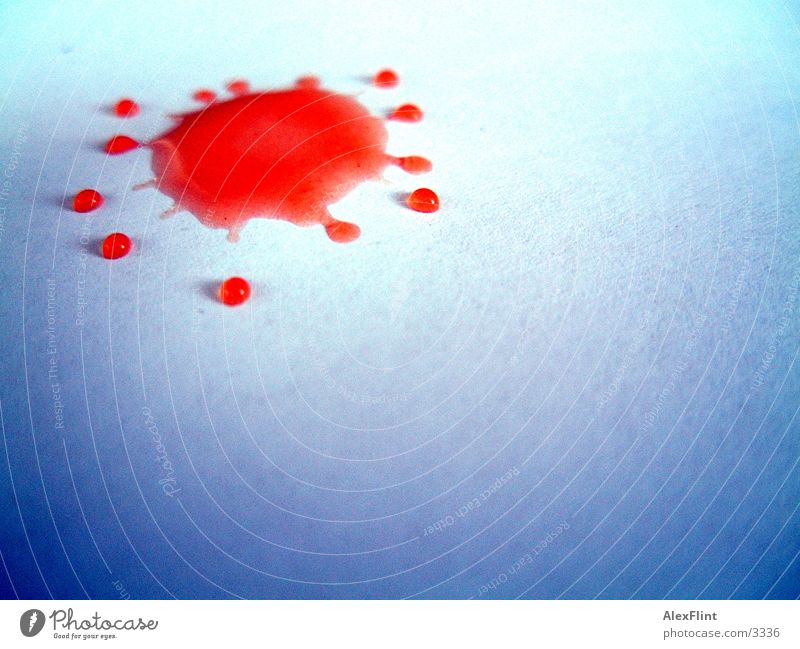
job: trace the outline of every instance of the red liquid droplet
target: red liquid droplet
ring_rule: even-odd
[[[192,97],[197,101],[204,103],[210,103],[217,99],[217,94],[213,90],[207,89],[200,89],[193,93]]]
[[[419,188],[410,195],[407,200],[407,205],[415,211],[429,213],[439,210],[439,198],[435,192],[427,188]]]
[[[140,143],[128,136],[123,135],[119,135],[111,138],[106,144],[105,149],[107,153],[114,155],[121,154],[140,147]]]
[[[125,98],[118,101],[114,107],[115,114],[120,117],[132,117],[137,115],[140,111],[139,105],[133,100],[128,98]]]
[[[328,211],[328,205],[340,200],[363,181],[380,178],[387,164],[395,160],[384,152],[388,135],[383,121],[352,97],[320,88],[295,88],[248,94],[212,104],[200,110],[177,116],[178,124],[152,141],[152,165],[158,188],[208,227],[228,229],[231,241],[251,217],[284,219],[301,226],[322,224],[331,239],[338,242],[352,241],[359,236],[359,227],[335,220]]]
[[[422,120],[423,116],[422,110],[417,106],[413,104],[403,104],[394,110],[390,115],[390,119],[407,122],[418,122]]]
[[[250,85],[248,81],[240,79],[238,79],[230,82],[226,85],[227,89],[234,95],[242,95],[250,91]]]
[[[122,233],[112,233],[106,237],[102,245],[102,254],[107,259],[117,259],[125,256],[130,252],[132,245],[130,238],[126,235]]]
[[[220,287],[219,295],[222,302],[229,306],[236,306],[242,304],[248,300],[251,293],[251,289],[249,283],[244,279],[240,277],[231,277],[223,282]]]
[[[392,88],[397,86],[399,82],[399,77],[395,71],[390,69],[383,69],[376,74],[373,79],[374,85],[384,88]]]
[[[420,174],[430,172],[432,169],[432,165],[431,161],[424,157],[420,156],[407,156],[396,159],[396,164],[402,168],[405,171],[412,174]]]
[[[95,190],[91,189],[84,189],[77,193],[73,200],[73,207],[74,211],[81,213],[89,212],[99,208],[103,203],[104,200],[101,194]]]

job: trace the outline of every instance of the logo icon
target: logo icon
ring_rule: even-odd
[[[37,635],[42,629],[45,623],[45,615],[41,610],[35,609],[30,609],[22,614],[20,621],[20,629],[23,635],[27,637],[32,637]]]

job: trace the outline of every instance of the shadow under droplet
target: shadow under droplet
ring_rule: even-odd
[[[198,288],[201,294],[209,300],[215,302],[220,303],[219,294],[219,282],[205,281],[200,284]]]
[[[392,192],[392,198],[396,204],[407,207],[407,200],[409,193],[405,191],[398,191],[396,192]]]
[[[73,211],[73,201],[77,192],[73,192],[65,195],[53,194],[48,197],[48,203],[61,208],[67,211]]]
[[[102,246],[105,238],[92,237],[88,243],[81,245],[82,249],[86,251],[88,254],[98,258],[104,258],[102,252]]]

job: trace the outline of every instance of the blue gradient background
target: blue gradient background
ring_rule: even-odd
[[[0,595],[6,598],[406,598],[797,598],[800,593],[798,294],[800,283],[800,8],[796,2],[619,2],[466,4],[433,2],[192,5],[4,2],[0,7],[0,149],[4,187],[0,247],[2,359],[0,481]],[[117,129],[147,139],[169,124],[165,113],[188,109],[190,91],[244,75],[259,87],[286,84],[305,72],[319,73],[331,88],[357,93],[376,112],[413,100],[427,111],[420,125],[390,124],[392,153],[428,155],[436,164],[428,183],[442,195],[443,209],[431,217],[410,213],[397,199],[419,181],[390,172],[391,184],[364,185],[333,208],[333,215],[360,223],[364,237],[353,246],[332,245],[321,230],[268,221],[252,222],[235,247],[185,214],[162,222],[169,200],[153,191],[128,191],[150,175],[147,151],[106,159],[97,147]],[[256,297],[239,309],[225,309],[210,294],[218,280],[236,273],[252,279]],[[97,257],[96,242],[117,229],[134,237],[135,253],[113,264]],[[87,218],[64,208],[64,198],[89,185],[104,191],[107,206]],[[392,92],[367,88],[361,78],[386,64],[400,69],[404,83]],[[108,114],[107,104],[127,94],[142,102],[142,116],[122,123]],[[54,384],[63,403],[63,428],[54,407]]]

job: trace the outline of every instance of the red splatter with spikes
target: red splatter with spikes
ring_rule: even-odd
[[[301,226],[323,225],[330,239],[342,243],[354,241],[362,232],[358,225],[333,219],[327,207],[342,198],[363,181],[379,179],[389,164],[395,164],[412,173],[422,173],[430,168],[430,163],[421,157],[396,158],[385,153],[388,136],[383,120],[373,114],[354,97],[321,88],[317,78],[301,77],[294,87],[263,92],[251,92],[246,81],[238,80],[227,84],[234,98],[213,101],[200,110],[174,116],[176,124],[150,142],[155,187],[175,200],[175,205],[166,215],[185,209],[208,227],[228,229],[230,240],[236,241],[241,230],[250,218],[282,219]]]
[[[251,289],[249,283],[244,279],[240,277],[230,277],[221,284],[219,291],[220,300],[226,305],[231,306],[237,306],[242,304],[248,300],[251,293]]]
[[[106,152],[112,155],[116,155],[128,152],[139,147],[140,143],[131,137],[124,135],[117,135],[108,140],[105,146]]]
[[[134,100],[127,98],[122,98],[114,105],[114,113],[120,117],[135,117],[140,111],[140,107]]]
[[[76,194],[73,199],[73,210],[80,213],[86,213],[97,209],[102,206],[104,200],[102,195],[94,189],[83,189]]]
[[[330,240],[341,243],[357,240],[361,231],[358,225],[332,218],[327,208],[364,181],[379,179],[387,165],[393,164],[414,175],[429,172],[433,164],[422,156],[393,157],[385,152],[388,136],[383,120],[374,115],[354,97],[324,89],[318,76],[300,76],[294,87],[254,93],[248,81],[236,78],[225,86],[233,97],[221,100],[215,91],[205,88],[196,90],[191,97],[205,106],[200,110],[174,115],[175,125],[145,145],[153,151],[151,164],[156,177],[136,187],[155,187],[175,200],[164,216],[187,210],[208,227],[227,229],[229,239],[235,241],[250,218],[282,219],[301,226],[323,225]],[[230,277],[219,285],[219,300],[229,307],[245,303],[252,293],[248,281],[240,277]],[[106,259],[118,259],[130,253],[133,244],[127,235],[115,231],[102,242],[101,253]],[[433,212],[439,208],[439,197],[430,189],[420,188],[407,197],[407,205],[418,212]],[[73,208],[80,213],[100,208],[104,198],[94,189],[84,189],[73,198]],[[143,145],[127,135],[115,135],[105,145],[106,152],[115,156]],[[413,122],[422,120],[422,112],[415,104],[403,104],[389,118]],[[396,87],[400,79],[394,71],[386,68],[373,76],[374,85],[384,88]],[[119,100],[112,110],[122,118],[139,114],[139,104],[128,98]]]
[[[102,244],[101,250],[104,257],[111,260],[117,259],[126,256],[130,251],[132,247],[132,243],[129,237],[123,233],[112,233],[106,237]]]

